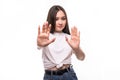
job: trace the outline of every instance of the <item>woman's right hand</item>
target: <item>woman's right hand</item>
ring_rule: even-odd
[[[51,26],[52,25],[47,23],[49,22],[46,22],[43,24],[42,31],[40,31],[40,26],[38,26],[38,32],[37,41],[37,45],[41,47],[44,47],[55,41],[55,38],[54,38],[50,40],[49,37]]]

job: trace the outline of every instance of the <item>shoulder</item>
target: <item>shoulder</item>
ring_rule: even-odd
[[[67,36],[71,36],[69,34],[65,33],[63,33]]]
[[[69,39],[71,38],[71,35],[70,35],[66,33],[63,34]]]

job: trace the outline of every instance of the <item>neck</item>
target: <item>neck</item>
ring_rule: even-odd
[[[64,33],[61,31],[56,31],[53,33]]]

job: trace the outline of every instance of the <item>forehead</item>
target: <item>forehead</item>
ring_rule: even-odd
[[[64,17],[65,15],[63,11],[61,10],[59,10],[56,15],[56,17]]]

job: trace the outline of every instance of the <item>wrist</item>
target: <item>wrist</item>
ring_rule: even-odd
[[[79,52],[80,50],[79,46],[78,48],[76,48],[72,49],[76,52]]]

